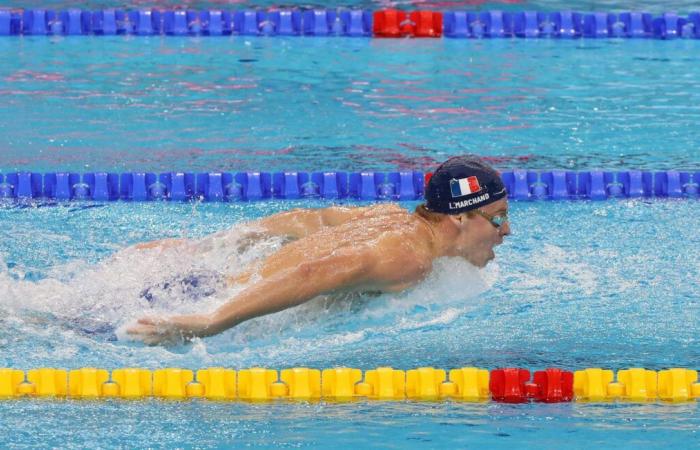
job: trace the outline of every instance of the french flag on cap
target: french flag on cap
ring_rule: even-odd
[[[451,193],[453,198],[467,195],[478,192],[482,189],[476,176],[470,176],[470,177],[459,179],[452,179],[450,182]]]

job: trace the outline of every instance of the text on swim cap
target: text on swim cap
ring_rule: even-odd
[[[489,199],[490,197],[489,193],[484,194],[476,197],[455,202],[449,202],[449,209],[453,210],[454,209],[458,209],[463,208],[467,206],[470,206],[481,203]]]

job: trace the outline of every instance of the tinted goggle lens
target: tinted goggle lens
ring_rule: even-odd
[[[498,214],[500,215],[492,216],[490,221],[494,226],[498,228],[502,226],[505,223],[509,221],[508,215],[506,214]]]

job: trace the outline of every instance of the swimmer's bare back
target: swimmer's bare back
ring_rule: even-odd
[[[397,205],[381,205],[367,208],[333,208],[325,212],[330,218],[316,228],[310,227],[298,235],[298,239],[287,244],[274,254],[266,258],[258,274],[263,278],[268,278],[280,272],[289,270],[302,264],[310,258],[332,260],[334,255],[343,254],[367,255],[372,261],[365,261],[374,269],[367,274],[372,276],[373,282],[346,286],[351,289],[390,291],[402,290],[406,284],[418,281],[415,277],[416,273],[423,275],[430,269],[430,265],[418,264],[416,268],[403,258],[416,255],[427,240],[418,235],[427,231],[421,221]],[[420,258],[412,258],[416,264]],[[424,258],[429,262],[431,258]],[[336,267],[340,271],[344,268]]]
[[[321,209],[296,209],[272,215],[254,222],[246,224],[250,230],[249,234],[255,237],[263,237],[267,235],[281,236],[294,240],[314,233],[324,228],[340,225],[355,220],[398,214],[408,215],[407,211],[395,204],[380,204],[367,207],[332,207]],[[192,245],[193,241],[186,238],[169,238],[160,240],[145,242],[133,245],[132,249],[141,250],[157,249],[162,250],[184,246]]]
[[[382,204],[366,207],[332,207],[314,210],[306,209],[297,209],[273,215],[250,224],[250,229],[257,230],[267,236],[283,236],[291,241],[278,252],[268,258],[261,264],[254,264],[238,273],[227,275],[228,285],[247,283],[254,273],[263,277],[268,276],[275,271],[296,265],[303,260],[304,247],[311,244],[304,242],[298,245],[297,241],[311,237],[310,242],[326,240],[326,244],[339,246],[347,244],[346,240],[352,236],[343,236],[345,232],[342,226],[362,229],[365,223],[376,223],[378,218],[386,227],[393,226],[401,227],[405,218],[412,218],[411,214],[396,204]],[[317,233],[322,232],[337,235],[329,238]],[[366,230],[361,237],[366,238],[367,234]]]
[[[127,331],[148,344],[154,344],[216,334],[247,320],[298,305],[322,294],[353,291],[398,291],[412,285],[424,278],[432,268],[430,229],[424,221],[397,205],[378,205],[373,207],[357,208],[334,207],[318,210],[295,210],[271,216],[251,225],[266,234],[285,236],[293,240],[258,264],[255,280],[241,292],[211,314],[179,316],[168,318],[143,318]],[[230,282],[245,282],[250,276],[249,271],[231,276]]]

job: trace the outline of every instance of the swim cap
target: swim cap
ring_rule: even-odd
[[[490,166],[477,157],[471,156],[457,156],[449,159],[437,168],[427,182],[425,191],[426,207],[429,211],[454,215],[482,207],[506,197],[506,189],[498,173]]]

